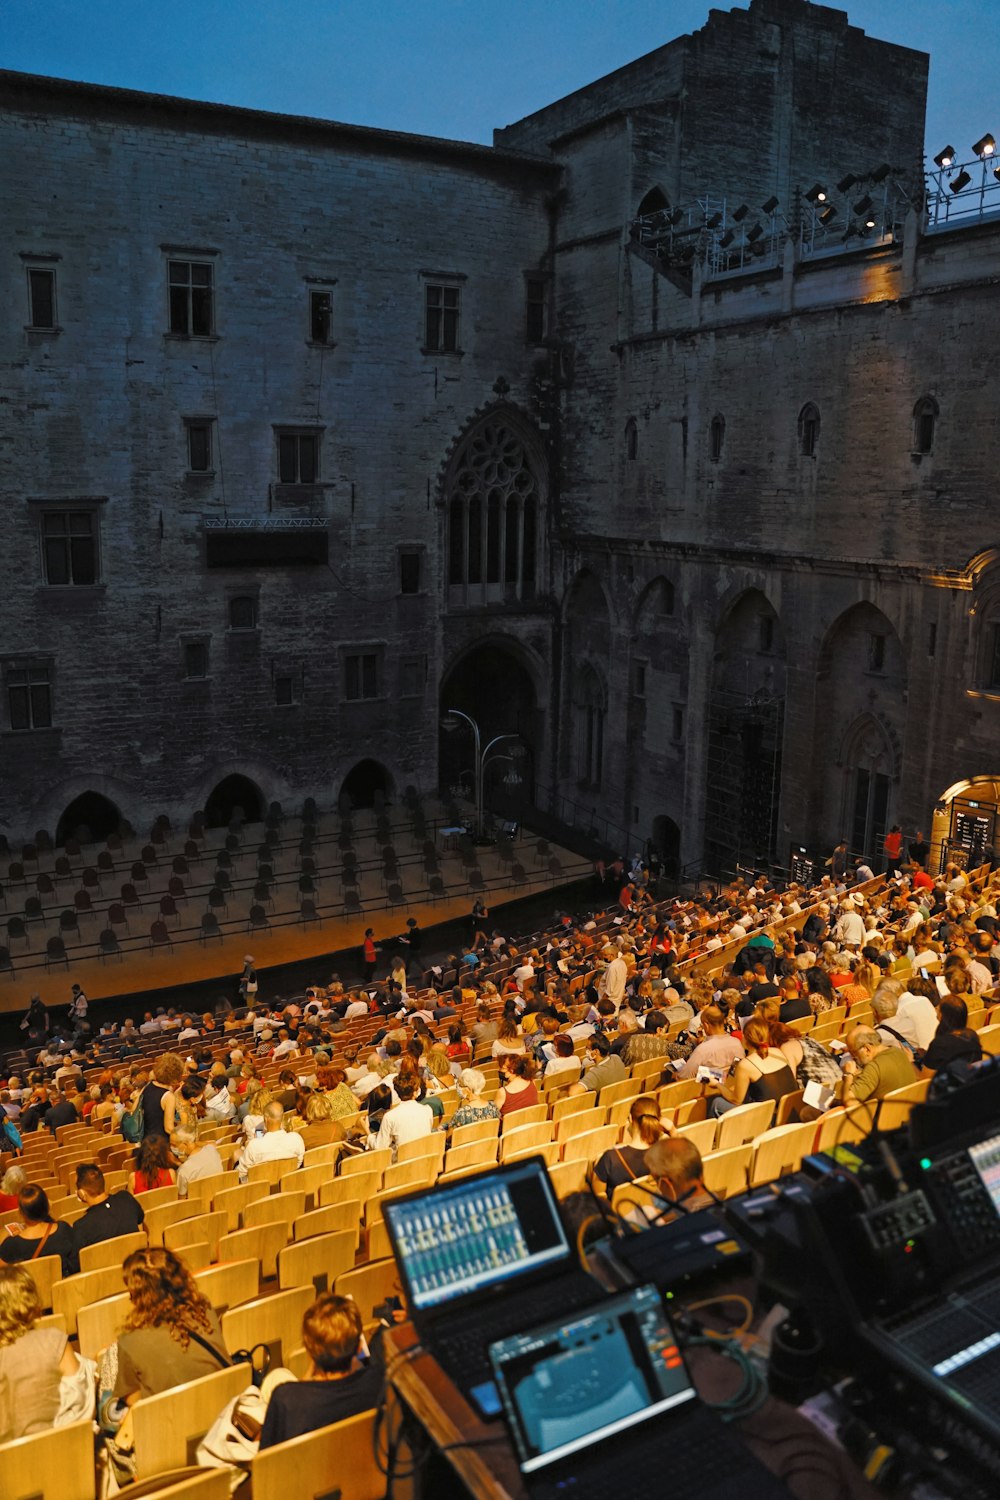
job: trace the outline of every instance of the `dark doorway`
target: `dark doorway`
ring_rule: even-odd
[[[353,809],[381,808],[391,800],[393,787],[392,779],[383,765],[369,758],[355,765],[345,779],[341,790],[340,801],[346,800]]]
[[[672,879],[679,875],[680,829],[674,820],[664,814],[653,819],[652,835],[651,842],[659,854],[662,862],[665,876]]]
[[[260,822],[263,817],[264,807],[262,793],[255,783],[245,776],[235,774],[224,778],[213,790],[205,803],[205,822],[208,827],[228,827],[235,815],[248,823]]]
[[[107,797],[92,791],[87,791],[76,798],[67,806],[58,822],[55,835],[56,846],[63,846],[70,837],[81,844],[105,840],[115,832],[121,820],[120,811]]]
[[[484,772],[484,804],[507,808],[513,802],[532,801],[534,793],[533,767],[539,732],[535,693],[530,675],[513,654],[498,645],[484,645],[463,658],[444,680],[440,700],[442,720],[450,710],[458,710],[475,720],[479,729],[481,754],[495,737],[510,735],[518,737],[498,744],[486,760]],[[475,785],[475,747],[472,727],[463,721],[450,730],[442,728],[439,738],[439,783],[443,793],[459,786],[471,801]]]

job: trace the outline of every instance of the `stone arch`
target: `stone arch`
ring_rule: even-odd
[[[948,787],[940,796],[934,808],[931,826],[931,855],[929,867],[932,871],[943,869],[947,862],[955,860],[966,867],[973,868],[984,861],[1000,840],[1000,773],[973,775]]]
[[[64,846],[68,838],[83,843],[103,841],[116,831],[122,819],[120,810],[116,803],[102,793],[89,789],[75,797],[64,809],[56,825],[54,840],[57,846]]]
[[[822,810],[820,838],[831,845],[846,837],[852,856],[880,859],[884,835],[895,819],[906,719],[907,670],[902,644],[890,618],[870,601],[862,599],[843,611],[829,626],[818,653],[816,715],[813,738],[816,752],[816,794]]]
[[[652,819],[651,843],[658,853],[662,862],[664,874],[671,880],[679,875],[680,863],[681,830],[676,821],[666,814],[659,814]]]
[[[663,575],[659,575],[647,584],[640,595],[634,614],[634,633],[638,635],[649,633],[661,627],[661,621],[675,618],[677,600],[675,587],[672,581]]]
[[[343,780],[338,798],[338,805],[356,809],[383,808],[394,799],[394,783],[392,775],[382,763],[369,757],[355,763]]]
[[[548,472],[544,446],[537,431],[514,404],[500,401],[475,418],[455,443],[445,468],[443,487],[447,533],[446,553],[449,603],[453,605],[487,604],[534,598],[542,575],[547,506]]]
[[[977,555],[970,566],[973,577],[972,603],[969,611],[970,629],[967,685],[992,693],[1000,691],[1000,553],[994,548]]]
[[[574,754],[576,777],[579,784],[592,790],[600,790],[604,779],[605,729],[608,707],[607,681],[590,660],[583,660],[574,669],[571,691]]]
[[[535,760],[542,743],[543,723],[537,666],[518,642],[497,635],[475,642],[457,656],[443,674],[439,702],[442,725],[439,735],[439,784],[445,792],[460,786],[473,792],[475,784],[475,754],[473,728],[462,721],[454,729],[444,723],[449,711],[457,710],[473,719],[478,727],[481,754],[495,737],[511,735],[510,741],[499,744],[484,765],[484,802],[488,806],[497,801],[502,787],[504,800],[513,796],[530,799],[533,792]],[[506,756],[517,747],[516,765]]]
[[[260,786],[247,775],[236,772],[225,776],[215,784],[204,801],[205,824],[209,827],[226,827],[235,818],[242,814],[241,821],[251,823],[262,821],[266,807],[266,800]]]
[[[639,204],[637,214],[640,218],[668,211],[670,207],[669,199],[663,188],[658,184],[651,187],[645,194]]]

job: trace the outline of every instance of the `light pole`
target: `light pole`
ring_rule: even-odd
[[[446,710],[441,722],[443,728],[449,732],[459,727],[457,721],[462,720],[471,726],[474,737],[474,773],[475,827],[476,837],[481,839],[483,831],[484,772],[489,760],[509,757],[491,756],[490,752],[500,743],[507,740],[516,740],[520,738],[517,733],[509,732],[494,737],[482,748],[480,729],[475,719],[463,711],[451,708]]]

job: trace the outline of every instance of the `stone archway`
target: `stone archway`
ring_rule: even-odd
[[[380,809],[392,801],[394,790],[393,778],[382,764],[372,759],[365,759],[355,764],[344,779],[338,800],[338,805],[346,804],[353,809]]]
[[[219,782],[210,793],[205,802],[205,822],[208,827],[228,827],[234,816],[242,816],[242,822],[253,823],[262,821],[264,814],[264,799],[260,787],[249,778],[240,774],[231,774]]]
[[[988,851],[995,849],[1000,833],[1000,775],[977,775],[949,787],[941,796],[934,809],[930,833],[931,851],[929,867],[932,872],[941,870],[951,859],[972,869],[991,856]]]
[[[541,742],[541,726],[535,682],[519,654],[500,641],[479,644],[464,656],[444,675],[439,703],[442,722],[452,709],[470,716],[478,724],[481,752],[496,736],[517,736],[508,743],[498,744],[484,767],[484,803],[488,808],[492,802],[532,801],[534,786],[534,760]],[[442,727],[439,737],[439,784],[445,794],[459,787],[471,798],[475,788],[475,758],[473,729],[461,721],[457,727]],[[506,759],[511,747],[518,745],[516,761]]]
[[[56,846],[63,846],[69,838],[82,843],[103,841],[116,831],[121,821],[121,811],[108,797],[89,789],[73,799],[67,806],[58,820],[55,835]]]

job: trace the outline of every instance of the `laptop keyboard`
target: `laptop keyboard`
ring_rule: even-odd
[[[758,1465],[725,1429],[701,1409],[685,1412],[683,1423],[676,1428],[677,1441],[671,1439],[671,1420],[652,1424],[653,1430],[627,1432],[616,1439],[575,1455],[567,1464],[574,1472],[563,1472],[557,1465],[550,1474],[530,1475],[529,1486],[532,1497],[542,1500],[603,1500],[621,1491],[627,1475],[627,1500],[661,1500],[668,1493],[678,1499],[722,1493],[722,1485],[740,1483],[725,1492],[752,1496],[762,1492],[748,1480],[757,1478]],[[781,1493],[777,1482],[764,1474],[764,1493]]]
[[[428,1342],[438,1360],[461,1389],[468,1390],[493,1379],[487,1350],[489,1345],[503,1336],[528,1328],[564,1311],[580,1310],[601,1299],[604,1294],[601,1287],[589,1277],[580,1274],[519,1291],[514,1295],[472,1308],[462,1319],[450,1319],[446,1329],[435,1329]]]

